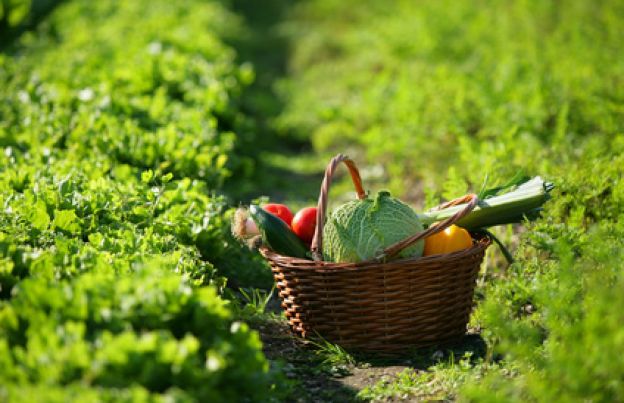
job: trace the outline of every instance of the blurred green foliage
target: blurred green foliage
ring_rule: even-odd
[[[9,46],[24,32],[34,27],[50,12],[62,1],[60,0],[0,0],[0,50]]]
[[[1,40],[8,30],[24,22],[29,16],[29,12],[32,4],[32,0],[2,0],[0,3],[0,35]]]
[[[500,234],[506,242],[514,244],[516,263],[506,269],[494,250],[488,254],[487,271],[482,273],[477,298],[483,298],[470,323],[480,329],[488,345],[488,354],[470,365],[458,382],[445,382],[445,370],[433,368],[435,383],[450,385],[436,397],[488,401],[618,401],[624,399],[624,367],[618,357],[623,345],[621,238],[624,233],[624,188],[622,184],[624,137],[624,4],[618,1],[482,1],[472,2],[432,1],[345,2],[334,0],[311,0],[298,5],[283,29],[297,44],[290,60],[290,76],[280,84],[286,107],[277,122],[284,130],[310,137],[317,152],[346,152],[378,173],[367,178],[369,185],[390,188],[396,195],[431,206],[469,191],[478,191],[487,174],[491,185],[504,183],[518,171],[546,177],[557,186],[541,220]],[[413,380],[384,391],[409,390]],[[371,388],[368,398],[383,398]]]
[[[422,191],[419,182],[426,188],[439,189],[449,170],[454,170],[477,188],[487,171],[494,180],[508,179],[520,168],[546,174],[561,161],[571,161],[575,151],[596,137],[608,138],[624,131],[624,82],[624,62],[620,56],[624,51],[624,34],[620,28],[624,17],[624,8],[619,1],[521,1],[505,2],[485,0],[460,4],[452,1],[361,1],[356,8],[351,2],[332,0],[311,0],[300,4],[293,17],[283,28],[296,43],[289,65],[291,76],[281,84],[286,110],[279,119],[281,126],[311,138],[317,151],[347,152],[363,162],[383,168],[380,181],[398,195],[418,197]]]

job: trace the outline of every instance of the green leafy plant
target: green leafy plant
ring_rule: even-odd
[[[344,375],[349,373],[349,367],[355,365],[357,361],[354,355],[347,351],[338,344],[330,342],[317,335],[314,340],[310,340],[309,342],[313,347],[315,356],[320,360],[319,370],[320,370],[333,375]]]
[[[245,324],[234,321],[231,312],[212,287],[194,288],[190,282],[173,273],[163,272],[157,259],[124,276],[119,276],[111,269],[102,269],[88,273],[70,281],[51,282],[40,278],[23,280],[14,292],[14,297],[0,306],[0,348],[4,365],[0,374],[3,385],[89,385],[100,388],[124,389],[139,385],[152,394],[171,393],[180,388],[188,396],[200,400],[265,399],[271,389],[272,379],[268,371],[268,364],[260,351],[260,342],[256,333],[250,331]]]
[[[77,0],[63,3],[34,32],[21,36],[0,60],[0,110],[0,352],[0,400],[140,400],[229,401],[268,400],[277,380],[263,355],[258,335],[236,320],[220,295],[227,280],[257,285],[271,276],[267,267],[229,236],[228,199],[218,193],[226,179],[235,173],[242,181],[252,160],[240,145],[248,132],[234,133],[246,123],[236,101],[253,77],[250,69],[234,61],[234,51],[222,38],[236,34],[239,20],[220,4],[189,0],[176,3],[135,1],[97,2]]]
[[[264,319],[267,313],[267,307],[274,295],[275,285],[270,291],[256,288],[246,289],[242,288],[238,289],[239,295],[231,292],[231,300],[234,301],[234,305],[236,308],[236,316],[247,321],[251,321]]]

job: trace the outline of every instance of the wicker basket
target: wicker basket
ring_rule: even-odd
[[[433,225],[424,231],[389,247],[375,259],[358,263],[335,263],[321,261],[323,223],[326,215],[328,191],[334,171],[341,162],[348,167],[359,198],[366,198],[358,171],[353,161],[339,154],[331,160],[325,172],[318,203],[317,226],[311,249],[315,260],[307,260],[280,255],[263,247],[261,252],[271,265],[283,307],[292,330],[296,335],[305,338],[319,336],[350,350],[392,354],[400,353],[408,349],[453,341],[464,336],[471,311],[476,277],[486,249],[491,241],[487,238],[474,239],[472,248],[449,254],[396,260],[389,260],[404,248],[447,227],[471,211],[478,201],[474,194],[463,197],[438,207],[442,208],[461,203],[468,203],[466,208],[447,220]]]

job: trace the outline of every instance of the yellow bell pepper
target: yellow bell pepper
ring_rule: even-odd
[[[435,234],[425,238],[425,243],[423,256],[435,255],[440,254],[444,254],[466,249],[472,246],[472,238],[466,229],[453,225],[452,225],[444,230]]]

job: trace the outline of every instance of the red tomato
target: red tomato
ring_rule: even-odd
[[[290,209],[286,205],[274,203],[269,203],[261,207],[266,211],[271,213],[275,215],[281,219],[289,226],[290,226],[293,219],[293,215]]]
[[[307,243],[310,244],[314,235],[315,230],[316,226],[317,207],[307,207],[300,210],[294,217],[292,221],[292,228],[295,233],[301,239]]]

